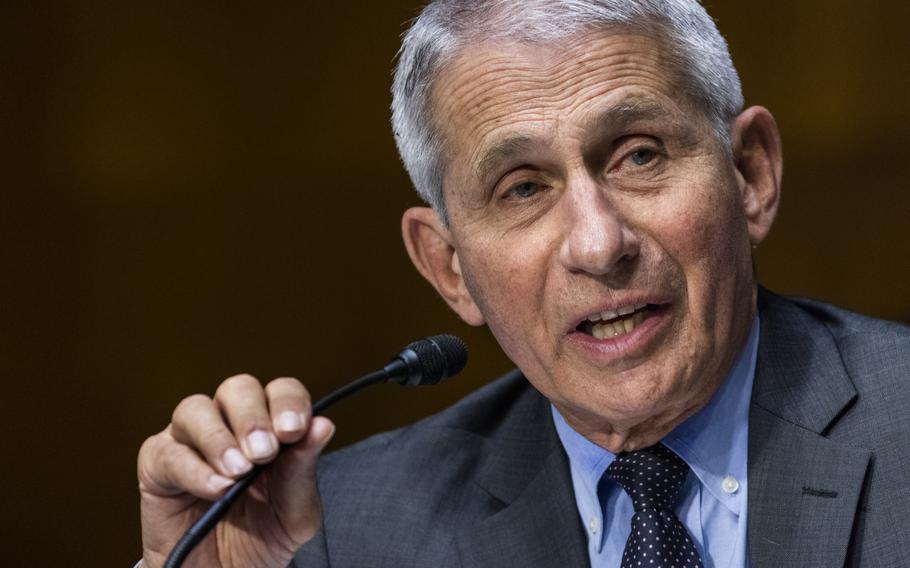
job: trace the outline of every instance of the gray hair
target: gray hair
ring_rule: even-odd
[[[682,87],[689,99],[701,108],[712,124],[719,141],[728,148],[730,122],[743,108],[741,84],[724,39],[698,0],[435,0],[426,6],[404,35],[392,86],[392,127],[400,156],[418,193],[447,222],[448,218],[442,185],[446,165],[443,159],[443,141],[432,115],[430,96],[434,80],[465,44],[482,39],[496,39],[532,43],[560,40],[590,28],[619,27],[646,34],[663,33],[674,70],[680,72]]]

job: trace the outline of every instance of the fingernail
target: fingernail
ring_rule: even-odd
[[[250,453],[252,458],[264,458],[270,456],[276,450],[276,446],[273,437],[265,431],[257,430],[247,436],[247,440]]]
[[[234,483],[233,480],[230,479],[217,474],[212,474],[208,479],[207,484],[210,490],[214,492],[219,492],[226,488]]]
[[[239,475],[244,473],[251,469],[252,465],[246,458],[241,451],[235,448],[230,448],[223,453],[222,462],[226,470],[232,475]]]
[[[276,420],[276,430],[286,432],[294,432],[299,430],[302,426],[302,418],[299,412],[288,411],[280,413]]]

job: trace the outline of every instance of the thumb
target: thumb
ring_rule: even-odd
[[[317,465],[320,454],[335,433],[335,425],[326,417],[314,417],[306,436],[298,442],[284,449],[270,469],[271,477],[269,485],[273,508],[282,525],[292,538],[301,545],[311,538],[318,530],[321,524],[321,505],[316,480]]]

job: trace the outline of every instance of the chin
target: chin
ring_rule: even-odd
[[[634,377],[632,373],[627,373],[620,381],[597,384],[595,389],[582,388],[568,394],[566,404],[588,422],[600,424],[604,427],[615,429],[626,429],[648,424],[659,429],[661,424],[676,424],[685,418],[678,419],[680,415],[686,414],[693,405],[693,401],[685,393],[693,394],[694,390],[661,383],[654,384],[644,376]],[[649,388],[643,388],[643,384],[649,384]]]

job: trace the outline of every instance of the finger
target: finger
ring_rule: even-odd
[[[217,499],[234,481],[217,473],[200,455],[191,448],[176,441],[166,431],[146,441],[140,453],[138,464],[138,476],[141,488],[149,493],[160,496],[171,496],[183,493],[188,493],[198,498],[209,500]]]
[[[321,519],[321,506],[316,481],[317,464],[320,455],[335,433],[335,426],[328,418],[317,416],[312,419],[305,438],[285,450],[271,468],[270,488],[272,492],[275,510],[285,527],[295,540],[302,543],[312,537],[320,525]]]
[[[255,463],[265,463],[274,458],[279,448],[278,440],[273,432],[264,391],[258,380],[246,374],[232,377],[224,381],[216,391],[215,400],[228,423],[246,457]]]
[[[311,406],[309,393],[299,380],[292,378],[278,378],[268,383],[265,390],[267,400],[274,431],[282,444],[292,444],[302,439],[306,434],[311,413]]]
[[[252,464],[239,448],[239,443],[224,421],[222,414],[214,401],[205,395],[194,395],[183,400],[176,408],[172,416],[170,431],[176,441],[194,448],[222,475],[235,478],[246,473],[252,468]]]

